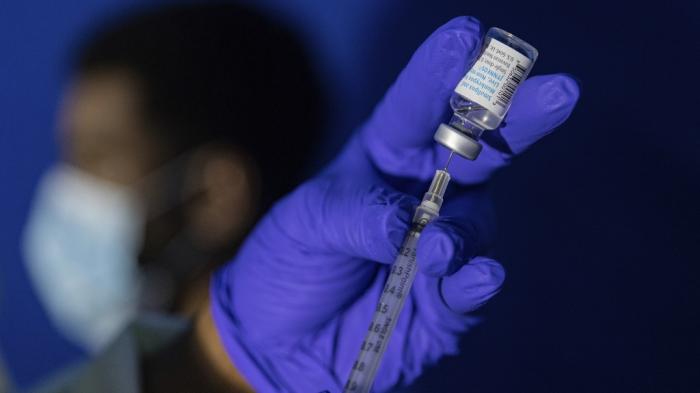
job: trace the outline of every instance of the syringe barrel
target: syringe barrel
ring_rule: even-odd
[[[438,217],[450,176],[445,170],[437,170],[431,184],[420,205],[416,208],[411,229],[406,236],[388,277],[377,307],[357,358],[353,365],[350,375],[344,389],[344,393],[368,393],[372,387],[377,372],[405,301],[415,278],[417,269],[417,246],[421,231],[432,220]]]

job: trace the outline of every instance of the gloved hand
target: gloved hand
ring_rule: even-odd
[[[341,391],[364,336],[387,275],[389,265],[394,259],[418,201],[413,195],[421,195],[437,167],[443,165],[446,154],[431,139],[438,124],[446,119],[450,94],[479,52],[482,29],[477,19],[463,17],[452,20],[432,34],[416,53],[365,125],[328,169],[276,204],[245,242],[235,260],[216,272],[210,288],[212,312],[217,329],[232,362],[258,392],[296,392]],[[481,187],[473,187],[567,118],[579,97],[576,82],[564,75],[532,77],[520,87],[503,127],[497,132],[476,161],[457,160],[451,167],[454,181],[439,218],[424,229],[418,245],[419,272],[379,370],[374,389],[381,392],[416,379],[425,365],[434,363],[444,355],[456,353],[458,337],[477,321],[468,314],[498,292],[505,274],[500,264],[483,256],[492,234],[490,204]]]

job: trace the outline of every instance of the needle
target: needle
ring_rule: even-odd
[[[448,168],[454,153],[455,152],[451,151],[446,163],[444,167],[444,171],[447,171]]]

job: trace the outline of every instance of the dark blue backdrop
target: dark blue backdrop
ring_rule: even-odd
[[[465,338],[462,357],[448,359],[420,380],[414,391],[475,392],[700,392],[697,374],[700,369],[700,208],[700,127],[694,105],[697,101],[698,2],[668,1],[645,7],[631,2],[594,0],[584,2],[512,1],[358,1],[266,0],[262,7],[296,24],[312,48],[336,108],[331,114],[335,126],[321,158],[328,158],[379,99],[412,52],[433,29],[455,15],[474,14],[488,26],[498,25],[523,37],[541,51],[534,73],[571,72],[581,79],[582,99],[569,122],[498,175],[492,186],[499,213],[500,257],[509,271],[504,291],[483,311],[488,321]],[[86,32],[86,23],[127,6],[130,2],[103,0],[63,3],[12,2],[0,8],[0,320],[0,351],[17,387],[28,387],[60,366],[80,359],[80,352],[56,335],[31,292],[18,254],[21,229],[38,175],[56,155],[52,133],[57,99],[65,79],[66,48]]]

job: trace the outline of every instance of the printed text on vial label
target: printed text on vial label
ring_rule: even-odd
[[[499,116],[503,116],[508,103],[531,62],[527,57],[495,39],[491,39],[487,47],[473,66],[456,87],[455,91],[462,96],[480,105]]]

